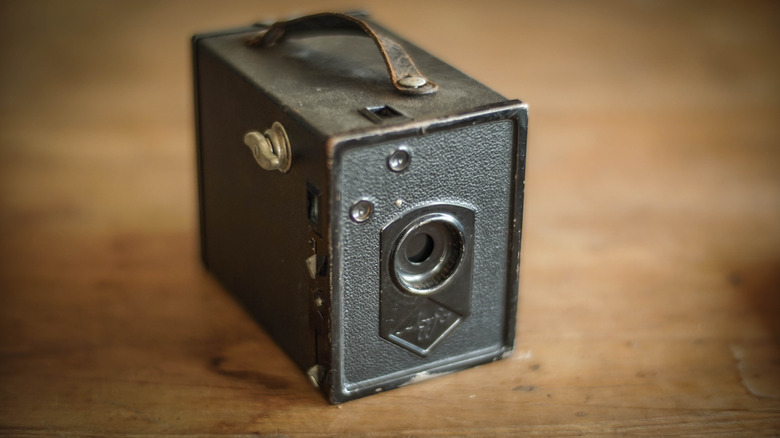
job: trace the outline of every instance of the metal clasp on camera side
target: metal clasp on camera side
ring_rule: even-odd
[[[262,134],[258,131],[254,131],[247,133],[244,137],[244,143],[250,148],[257,163],[265,170],[278,170],[283,173],[288,172],[291,166],[292,159],[289,139],[282,125],[278,122],[274,122],[271,128],[267,130]]]

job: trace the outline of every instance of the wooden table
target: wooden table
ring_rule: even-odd
[[[0,10],[0,434],[18,436],[197,436],[270,434],[475,435],[667,435],[717,433],[751,436],[780,434],[780,9],[775,2],[366,2],[376,19],[504,94],[528,101],[531,109],[525,225],[517,350],[510,359],[337,406],[328,406],[296,368],[200,265],[197,254],[195,177],[188,38],[192,33],[302,12],[355,7],[354,0],[269,5],[256,2],[2,2]]]

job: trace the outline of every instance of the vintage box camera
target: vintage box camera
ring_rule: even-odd
[[[273,24],[261,24],[193,37],[193,48],[202,258],[206,266],[264,328],[334,404],[505,357],[512,351],[515,331],[528,106],[519,101],[507,99],[359,14],[319,14]]]

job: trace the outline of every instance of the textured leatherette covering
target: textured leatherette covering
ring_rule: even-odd
[[[412,377],[417,373],[436,366],[500,352],[503,348],[503,325],[506,294],[511,293],[506,286],[506,260],[510,222],[514,127],[512,122],[505,120],[456,129],[349,150],[342,157],[334,188],[342,197],[334,207],[340,222],[332,221],[340,231],[337,245],[338,263],[334,265],[334,277],[339,279],[341,311],[337,316],[342,322],[340,361],[343,365],[344,384],[347,390],[376,385],[400,376]],[[428,357],[422,358],[379,337],[379,237],[381,229],[410,211],[432,204],[452,204],[465,206],[475,211],[474,274],[471,315],[448,335]],[[350,204],[367,196],[373,203],[376,211],[369,222],[358,224],[348,220]],[[402,145],[409,150],[412,160],[408,169],[401,173],[386,171],[386,157]]]

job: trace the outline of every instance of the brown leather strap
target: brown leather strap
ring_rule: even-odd
[[[383,58],[393,85],[401,93],[417,95],[434,93],[438,90],[438,85],[424,77],[419,71],[412,60],[402,46],[394,40],[376,31],[365,22],[356,17],[338,13],[322,13],[284,21],[280,21],[261,31],[247,40],[249,46],[272,47],[289,34],[294,34],[304,36],[321,35],[323,31],[335,31],[341,33],[366,35],[374,41]]]

